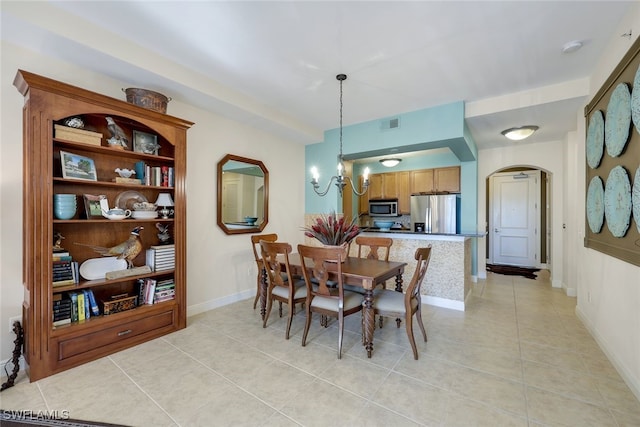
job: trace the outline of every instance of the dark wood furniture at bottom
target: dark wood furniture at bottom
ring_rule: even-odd
[[[407,263],[386,261],[348,257],[342,265],[342,273],[344,277],[344,283],[361,287],[365,290],[363,307],[364,337],[364,344],[369,358],[371,357],[373,349],[373,335],[375,327],[375,316],[373,308],[373,291],[377,284],[382,283],[390,279],[395,277],[396,291],[402,292],[402,287],[403,281],[402,276]],[[302,275],[302,266],[300,254],[294,253],[289,256],[289,264],[294,274]],[[261,283],[263,289],[262,292],[266,289],[266,281]],[[312,262],[306,262],[307,268],[312,268]]]

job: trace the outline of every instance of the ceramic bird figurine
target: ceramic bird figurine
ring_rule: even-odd
[[[145,227],[139,226],[132,229],[129,239],[115,246],[109,248],[78,243],[75,244],[89,247],[98,253],[104,256],[111,256],[126,260],[129,268],[134,268],[133,261],[143,248],[139,233]]]
[[[107,124],[108,129],[111,134],[111,138],[106,141],[113,147],[128,148],[128,139],[125,133],[121,127],[117,124],[115,122],[112,117],[105,117]]]
[[[66,238],[59,232],[58,231],[54,232],[53,241],[53,250],[59,250],[57,251],[63,250],[62,246],[61,248],[62,240]]]
[[[160,223],[156,223],[156,227],[159,232],[158,232],[157,236],[160,241],[160,244],[166,244],[170,243],[171,235],[170,237],[169,229],[169,225],[164,225]]]

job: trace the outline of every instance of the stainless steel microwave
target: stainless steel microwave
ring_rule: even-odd
[[[398,199],[380,199],[376,200],[369,200],[369,216],[384,217],[398,217]]]

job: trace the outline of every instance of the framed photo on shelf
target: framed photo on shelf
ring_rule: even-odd
[[[157,141],[157,135],[135,130],[133,130],[133,151],[148,154],[158,155],[158,150],[160,146]]]
[[[68,152],[60,151],[62,171],[63,178],[78,179],[84,180],[97,181],[97,171],[93,159]]]
[[[109,209],[107,197],[104,195],[97,195],[83,194],[84,203],[87,219],[94,219],[103,218],[102,211],[108,211]]]

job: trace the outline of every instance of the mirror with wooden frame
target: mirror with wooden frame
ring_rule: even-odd
[[[217,225],[227,234],[237,234],[261,232],[266,226],[268,222],[268,171],[261,161],[234,155],[228,154],[218,163],[217,170]]]

